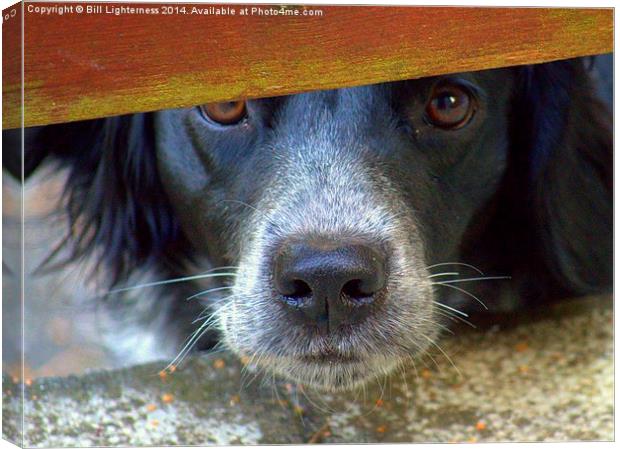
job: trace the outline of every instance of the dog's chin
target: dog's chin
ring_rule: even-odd
[[[335,354],[327,354],[323,355],[316,355],[292,357],[271,357],[263,359],[260,364],[261,368],[275,373],[290,381],[308,388],[324,392],[341,392],[355,389],[389,373],[400,363],[400,359],[380,356],[374,357],[342,356]]]

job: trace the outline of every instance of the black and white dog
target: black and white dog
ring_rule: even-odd
[[[507,68],[272,98],[207,105],[31,129],[26,131],[24,172],[27,177],[47,155],[68,170],[65,199],[70,228],[62,247],[70,256],[51,255],[49,266],[90,259],[93,274],[117,292],[104,300],[119,311],[118,327],[149,332],[149,350],[163,355],[212,346],[217,341],[261,367],[307,385],[329,390],[346,389],[388,372],[432,345],[444,320],[485,307],[504,311],[566,297],[612,290],[612,139],[610,111],[596,99],[586,60],[577,59],[530,66]],[[18,143],[12,156],[5,150],[5,168],[19,175]],[[9,130],[4,135],[8,142],[17,135]]]

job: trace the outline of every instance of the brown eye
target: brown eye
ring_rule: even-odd
[[[430,122],[435,126],[446,129],[456,129],[461,127],[468,123],[474,112],[474,101],[468,91],[459,86],[453,85],[436,87],[426,107],[426,113]]]
[[[205,104],[200,107],[203,114],[214,122],[223,125],[232,125],[241,121],[247,114],[245,101],[237,101]]]

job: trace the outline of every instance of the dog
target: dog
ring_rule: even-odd
[[[570,297],[610,291],[612,283],[612,141],[610,112],[596,96],[586,58],[267,98],[237,101],[26,129],[24,173],[26,179],[45,159],[67,171],[63,208],[69,224],[67,234],[45,262],[48,270],[70,263],[89,263],[91,274],[111,290],[102,300],[115,313],[111,344],[125,359],[146,359],[150,354],[184,356],[188,351],[224,346],[267,371],[320,390],[336,391],[353,388],[390,372],[433,345],[446,321],[484,310],[508,312]],[[6,130],[5,168],[19,178],[19,136]]]

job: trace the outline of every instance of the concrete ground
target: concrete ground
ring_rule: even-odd
[[[570,441],[609,441],[614,439],[613,314],[611,297],[582,298],[556,306],[545,312],[501,320],[487,329],[456,328],[455,335],[446,335],[439,343],[445,355],[438,349],[411,369],[361,391],[347,394],[318,394],[258,374],[231,355],[222,353],[193,359],[173,372],[161,373],[164,362],[113,371],[105,371],[77,376],[41,378],[25,382],[23,445],[36,447],[81,446],[177,445],[297,443]],[[3,380],[3,438],[20,441],[21,386],[7,375]]]

